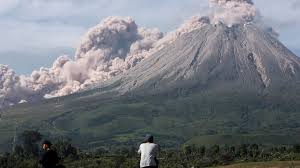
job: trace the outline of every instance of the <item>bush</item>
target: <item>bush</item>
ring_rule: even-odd
[[[59,158],[64,159],[78,159],[78,153],[77,149],[73,146],[72,147],[71,140],[72,139],[66,138],[62,138],[55,142],[55,143],[52,148],[52,149],[56,151],[59,157]]]

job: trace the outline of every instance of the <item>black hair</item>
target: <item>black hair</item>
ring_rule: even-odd
[[[152,135],[148,140],[149,143],[153,143],[154,141],[154,137]]]
[[[153,143],[154,141],[154,137],[151,135],[146,135],[144,142],[147,143]]]
[[[43,143],[44,144],[48,145],[50,148],[52,145],[52,143],[50,141],[46,140],[44,140]]]

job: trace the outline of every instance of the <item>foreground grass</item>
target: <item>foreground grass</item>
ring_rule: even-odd
[[[271,162],[257,162],[247,163],[235,164],[227,166],[221,166],[216,168],[300,168],[300,161],[273,161]]]
[[[216,168],[300,168],[300,161],[272,161],[270,162],[256,162],[246,163],[234,164],[226,166],[220,166]],[[100,166],[101,167],[109,168],[114,167],[118,167],[118,161],[105,163],[104,161],[98,160],[92,160],[94,161],[89,160],[89,161],[80,162],[76,162],[70,163],[72,162],[67,162],[65,163],[66,167],[70,167],[71,168],[75,167],[82,168],[95,168]],[[132,165],[136,165],[133,167],[139,167],[137,162],[135,160],[131,160],[126,162],[121,166],[124,167],[131,167]],[[172,168],[170,167],[176,168],[180,168],[183,166],[181,165],[174,165],[172,166],[165,163],[159,167],[164,168]],[[172,167],[175,166],[177,167]]]

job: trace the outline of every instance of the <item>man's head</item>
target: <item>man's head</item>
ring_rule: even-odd
[[[149,135],[146,135],[145,139],[145,143],[153,143],[154,141],[154,137],[152,135],[148,134]]]
[[[51,149],[49,148],[53,145],[52,144],[50,141],[46,140],[42,142],[44,143],[42,145],[44,146],[42,146],[44,150],[46,150]]]

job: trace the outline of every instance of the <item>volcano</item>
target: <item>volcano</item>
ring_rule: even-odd
[[[39,128],[43,134],[53,138],[60,136],[71,137],[75,143],[86,149],[96,146],[134,144],[142,135],[150,132],[159,138],[163,146],[172,147],[187,143],[201,144],[222,143],[232,144],[252,142],[274,144],[274,143],[287,144],[296,143],[298,138],[297,134],[300,127],[300,102],[300,58],[295,55],[282,44],[273,35],[256,25],[251,23],[229,27],[221,23],[216,25],[210,24],[185,34],[173,42],[162,48],[125,73],[105,82],[99,84],[85,91],[64,97],[51,99],[36,103],[21,104],[8,109],[3,115],[0,127],[5,133],[0,140],[4,151],[11,139],[25,129]]]
[[[11,140],[26,129],[38,129],[46,136],[54,139],[59,136],[70,137],[76,144],[85,149],[119,145],[133,145],[145,134],[150,133],[156,136],[164,147],[176,147],[184,143],[201,144],[229,144],[252,143],[281,144],[294,144],[299,140],[300,118],[300,59],[283,45],[273,34],[254,23],[250,22],[231,26],[220,23],[216,24],[207,24],[184,34],[155,52],[127,71],[108,80],[97,84],[83,91],[64,97],[43,100],[40,102],[20,104],[7,109],[3,114],[0,123],[0,129],[3,133],[0,138],[0,146],[3,151],[8,150]]]
[[[126,73],[102,85],[106,86],[115,86],[111,89],[122,94],[134,94],[143,95],[164,93],[169,92],[175,89],[186,92],[194,92],[195,90],[220,89],[226,90],[231,89],[254,92],[260,94],[271,92],[283,88],[289,88],[292,86],[298,86],[300,81],[300,58],[295,55],[282,44],[270,33],[251,23],[229,27],[221,23],[217,25],[208,25],[184,35],[173,43],[165,47],[154,54],[150,58],[143,61]]]

